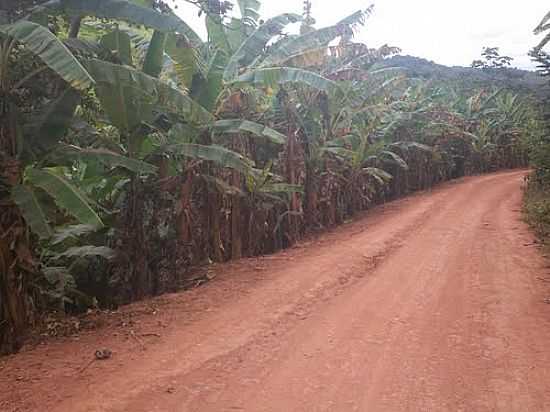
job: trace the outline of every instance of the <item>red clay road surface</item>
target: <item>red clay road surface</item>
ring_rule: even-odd
[[[95,331],[49,343],[0,361],[0,411],[108,411],[112,412],[205,411],[550,411],[550,303],[550,269],[521,218],[521,189],[525,172],[507,172],[466,179],[377,208],[362,218],[278,255],[213,267],[218,277],[204,287],[129,306],[107,317],[108,324]],[[96,349],[106,347],[113,351],[112,359],[87,364]]]

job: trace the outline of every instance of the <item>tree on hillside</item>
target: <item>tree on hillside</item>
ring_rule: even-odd
[[[507,56],[501,56],[499,51],[499,47],[484,47],[482,53],[481,52],[482,58],[481,60],[474,60],[470,66],[474,68],[485,69],[495,69],[509,67],[514,58]]]

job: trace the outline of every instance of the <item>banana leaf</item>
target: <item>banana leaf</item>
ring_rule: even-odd
[[[18,185],[12,188],[11,195],[12,199],[18,206],[31,230],[42,239],[49,238],[54,234],[49,224],[44,211],[41,206],[32,188],[25,185]]]
[[[95,211],[91,208],[89,200],[73,185],[64,178],[47,169],[26,168],[28,169],[24,172],[29,183],[42,189],[50,195],[58,206],[74,217],[81,223],[91,225],[98,228],[102,228],[103,224],[100,218]]]
[[[41,59],[45,64],[74,88],[78,90],[84,90],[93,85],[94,81],[88,72],[63,43],[60,39],[55,36],[49,29],[30,21],[20,20],[10,25],[4,25],[0,26],[0,33],[12,37],[22,44],[32,53]]]

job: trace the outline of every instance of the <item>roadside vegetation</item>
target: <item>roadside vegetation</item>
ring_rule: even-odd
[[[290,246],[308,233],[339,224],[374,205],[463,176],[527,166],[529,153],[536,169],[533,180],[545,188],[550,181],[550,161],[539,85],[528,73],[506,68],[510,61],[494,48],[485,49],[483,59],[456,77],[429,65],[435,72],[421,72],[414,59],[402,57],[397,47],[370,48],[354,39],[373,11],[372,7],[344,17],[335,26],[316,28],[309,1],[301,14],[288,13],[262,20],[258,0],[194,1],[205,22],[209,39],[203,40],[161,0],[54,0],[7,2],[9,6],[0,13],[0,325],[0,354],[19,349],[27,329],[48,312],[80,312],[93,307],[111,307],[184,287],[193,266],[270,253]],[[543,65],[550,59],[539,49],[537,55]]]
[[[534,170],[529,178],[525,193],[525,208],[526,219],[533,228],[542,242],[548,245],[550,241],[550,137],[547,131],[550,123],[550,94],[546,93],[541,96],[542,106],[539,133],[535,133],[531,136],[529,149],[531,164]],[[550,41],[550,11],[535,29],[535,34],[541,36],[541,42],[532,50],[531,55],[538,64],[538,72],[548,82],[550,74],[550,55],[543,49]]]

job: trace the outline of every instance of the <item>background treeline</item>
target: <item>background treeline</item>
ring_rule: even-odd
[[[371,48],[353,39],[373,9],[358,11],[331,27],[315,28],[308,1],[303,14],[285,14],[261,21],[258,0],[236,0],[239,18],[226,16],[232,4],[218,1],[197,2],[209,33],[206,43],[161,0],[52,0],[0,2],[0,151],[0,354],[18,349],[26,328],[48,310],[80,311],[93,306],[107,307],[185,287],[193,266],[274,252],[289,246],[309,232],[336,225],[371,206],[453,178],[527,165],[529,151],[536,153],[546,133],[537,96],[541,84],[524,72],[506,69],[494,72],[473,69],[430,75],[414,67],[414,59],[393,57],[400,51],[392,47]],[[421,66],[441,71],[441,67],[421,60]]]

